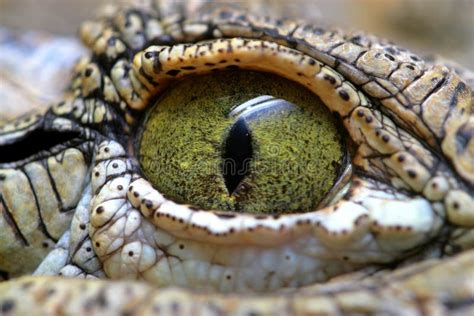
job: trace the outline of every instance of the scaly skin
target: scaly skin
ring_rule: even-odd
[[[0,146],[9,151],[0,165],[0,242],[0,269],[10,278],[32,273],[57,277],[25,277],[0,284],[0,310],[5,313],[25,313],[33,308],[42,313],[101,314],[123,312],[146,314],[156,312],[183,314],[274,314],[397,313],[411,314],[464,313],[474,307],[474,251],[474,200],[474,122],[470,72],[456,69],[448,63],[425,62],[413,54],[372,36],[345,33],[290,21],[266,19],[228,7],[188,5],[185,11],[174,5],[140,3],[106,10],[100,19],[83,24],[80,37],[93,53],[77,64],[72,84],[64,99],[42,115],[26,116],[0,128]],[[349,189],[315,212],[274,216],[260,216],[200,210],[165,199],[142,175],[133,152],[135,127],[156,96],[176,80],[192,74],[202,74],[227,67],[271,72],[302,84],[321,98],[330,110],[338,115],[354,146],[349,174]],[[15,157],[16,146],[30,147],[20,140],[31,139],[34,131],[55,133],[39,135],[61,140],[48,151],[31,151],[27,157]],[[116,282],[96,279],[139,279],[148,283]],[[180,285],[179,289],[161,289]]]

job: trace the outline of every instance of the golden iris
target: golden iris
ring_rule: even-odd
[[[138,151],[141,168],[145,175],[162,194],[179,203],[190,204],[200,208],[227,211],[274,214],[312,211],[331,188],[339,175],[345,154],[343,139],[337,128],[337,122],[318,97],[301,85],[272,74],[237,70],[228,70],[200,76],[189,77],[174,85],[163,93],[148,113],[139,138]]]

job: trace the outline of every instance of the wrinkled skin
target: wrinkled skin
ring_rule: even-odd
[[[382,40],[362,34],[347,34],[286,21],[266,20],[232,8],[153,6],[144,5],[106,10],[102,19],[82,26],[81,39],[92,50],[92,57],[80,61],[66,96],[43,115],[24,117],[0,129],[0,145],[17,144],[0,166],[2,226],[1,271],[12,280],[0,284],[0,311],[21,314],[34,308],[41,313],[107,313],[240,314],[248,315],[365,313],[410,314],[470,313],[474,307],[474,255],[473,250],[474,119],[472,101],[472,74],[443,61],[425,61]],[[198,210],[166,200],[141,174],[130,143],[136,126],[154,97],[178,78],[230,65],[242,68],[272,72],[308,86],[333,112],[338,113],[355,147],[349,192],[316,212],[273,218]],[[33,131],[57,141],[46,151],[35,150],[31,140]],[[230,259],[250,257],[255,264],[233,265]],[[26,157],[12,155],[17,148],[32,146]],[[214,39],[214,44],[179,45]],[[100,279],[139,279],[143,283]],[[266,284],[259,283],[259,277],[271,278]],[[212,271],[220,271],[216,280],[211,278]],[[309,270],[303,274],[303,259]],[[296,271],[285,279],[292,267]],[[35,277],[16,277],[33,273]]]

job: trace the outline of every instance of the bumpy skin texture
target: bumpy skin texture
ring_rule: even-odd
[[[425,62],[418,57],[383,40],[362,34],[349,34],[296,22],[263,18],[229,7],[162,4],[145,2],[106,10],[102,18],[84,25],[80,35],[93,54],[78,63],[72,85],[63,101],[55,105],[44,115],[24,117],[0,128],[0,144],[3,150],[25,145],[35,132],[61,140],[58,146],[20,158],[10,153],[0,166],[0,226],[0,269],[10,278],[33,272],[37,275],[64,275],[85,280],[50,277],[29,277],[0,283],[0,312],[21,313],[26,306],[44,313],[169,313],[261,314],[368,313],[403,313],[408,314],[467,313],[474,305],[473,269],[474,221],[473,185],[474,181],[474,122],[471,84],[472,74],[443,63]],[[228,67],[272,72],[307,86],[340,118],[354,146],[350,188],[328,206],[315,212],[276,216],[259,216],[199,210],[167,200],[142,176],[133,153],[133,137],[138,121],[157,95],[177,79]],[[95,278],[140,279],[150,284],[106,281]],[[193,290],[155,288],[181,285]]]

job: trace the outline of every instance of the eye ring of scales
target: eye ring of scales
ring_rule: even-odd
[[[54,105],[43,115],[32,114],[0,127],[0,147],[28,145],[28,137],[53,137],[45,149],[13,162],[0,164],[1,268],[9,281],[0,283],[0,314],[13,314],[181,314],[303,315],[356,313],[379,314],[419,314],[468,313],[474,309],[474,251],[473,151],[474,145],[474,122],[472,96],[473,73],[441,61],[426,61],[381,39],[359,33],[345,33],[295,22],[258,17],[235,8],[209,5],[188,12],[175,4],[128,4],[106,11],[102,17],[81,27],[81,38],[92,54],[79,62],[64,101]],[[336,203],[314,212],[276,216],[263,216],[206,211],[168,201],[143,178],[127,144],[140,116],[162,90],[178,78],[228,67],[271,72],[309,87],[340,118],[356,146],[350,190]],[[55,242],[54,250],[44,249]]]

